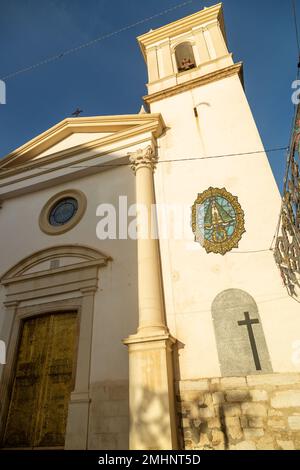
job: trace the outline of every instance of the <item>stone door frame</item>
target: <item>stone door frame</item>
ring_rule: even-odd
[[[1,439],[3,435],[10,401],[10,394],[13,383],[16,359],[21,330],[23,321],[28,318],[49,313],[77,311],[79,325],[75,380],[75,386],[70,398],[66,431],[65,449],[87,449],[90,399],[90,375],[92,336],[94,309],[94,297],[98,287],[98,272],[100,267],[105,267],[111,259],[100,252],[89,247],[81,246],[64,245],[43,250],[23,260],[2,276],[1,283],[5,288],[6,298],[4,302],[5,314],[2,337],[7,345],[7,362],[4,366],[0,385],[1,405],[0,413]],[[61,260],[73,258],[74,263],[68,264],[52,269],[44,269],[46,262],[51,266],[51,260]],[[40,271],[36,269],[39,264],[43,267]]]

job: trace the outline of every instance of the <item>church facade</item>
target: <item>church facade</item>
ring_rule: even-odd
[[[138,41],[148,69],[148,93],[144,98],[146,109],[135,115],[67,118],[11,153],[0,162],[0,228],[1,234],[0,339],[6,348],[5,364],[1,365],[0,435],[2,448],[93,449],[300,449],[300,305],[286,291],[271,249],[282,202],[244,91],[242,63],[235,63],[227,45],[222,7],[221,3],[140,36]]]

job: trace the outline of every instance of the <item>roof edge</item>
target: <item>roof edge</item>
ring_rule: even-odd
[[[162,117],[159,113],[147,114],[117,115],[109,116],[99,116],[71,118],[66,118],[27,142],[0,159],[0,169],[8,168],[10,164],[20,157],[23,157],[27,154],[31,156],[40,153],[56,144],[72,134],[80,132],[85,133],[98,132],[106,132],[110,130],[113,132],[121,131],[122,127],[130,129],[130,128],[142,126],[149,124],[157,123],[157,134],[159,134],[165,126]]]
[[[226,34],[224,26],[223,6],[222,2],[217,4],[203,9],[197,12],[175,21],[144,34],[136,37],[144,57],[146,60],[146,50],[147,46],[164,39],[178,35],[192,28],[192,27],[207,23],[214,20],[219,20],[225,40],[226,40]]]

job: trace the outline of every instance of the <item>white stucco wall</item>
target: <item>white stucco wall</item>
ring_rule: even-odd
[[[114,259],[107,266],[99,269],[99,288],[95,295],[95,310],[93,332],[91,375],[91,382],[95,382],[111,380],[122,380],[128,378],[128,354],[127,349],[122,343],[122,339],[136,331],[138,311],[137,304],[137,275],[136,242],[129,240],[99,240],[96,235],[96,226],[99,219],[96,215],[97,206],[102,203],[110,203],[117,207],[119,195],[127,195],[129,204],[135,202],[135,176],[128,166],[113,169],[52,187],[5,201],[2,206],[0,215],[1,251],[1,262],[0,269],[1,275],[24,258],[39,250],[57,245],[70,244],[80,244],[97,249]],[[39,217],[41,210],[50,197],[65,189],[80,189],[87,197],[87,210],[81,222],[71,230],[59,236],[48,236],[39,229]],[[1,338],[1,327],[5,313],[4,307],[1,301],[0,314],[0,340]],[[4,296],[4,287],[0,292],[0,301]],[[43,302],[48,302],[54,298],[44,298]]]
[[[211,306],[214,299],[221,291],[231,288],[243,289],[253,296],[258,306],[274,372],[299,370],[299,365],[292,363],[293,343],[300,338],[300,327],[299,304],[289,297],[284,287],[271,251],[254,253],[246,252],[264,250],[270,247],[277,226],[280,207],[280,196],[265,153],[189,161],[159,163],[155,177],[157,203],[182,204],[190,208],[199,194],[211,186],[222,188],[237,196],[244,212],[246,232],[243,236],[238,248],[225,255],[207,254],[205,250],[193,241],[193,235],[189,219],[184,222],[188,230],[186,240],[161,240],[161,250],[166,308],[169,327],[176,338],[182,343],[179,362],[181,379],[219,376],[220,372],[211,313]],[[235,75],[164,99],[151,105],[151,112],[161,112],[168,130],[159,140],[159,151],[160,161],[223,155],[264,150],[239,78]],[[193,109],[197,104],[199,118],[195,117]]]

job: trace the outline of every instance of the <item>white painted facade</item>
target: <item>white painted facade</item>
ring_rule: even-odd
[[[168,325],[173,335],[186,346],[179,350],[180,375],[182,380],[220,376],[211,311],[212,302],[219,293],[229,288],[238,288],[250,293],[258,305],[274,372],[299,371],[299,365],[293,362],[293,346],[298,339],[299,306],[287,293],[274,260],[272,251],[264,251],[273,245],[280,210],[281,198],[246,97],[240,77],[236,74],[192,87],[185,91],[164,95],[171,85],[176,86],[217,71],[234,63],[226,45],[226,37],[223,28],[223,19],[219,17],[217,21],[210,18],[197,27],[193,25],[183,34],[184,26],[177,23],[178,35],[174,35],[175,28],[162,28],[138,38],[148,62],[149,74],[148,91],[151,112],[161,112],[168,131],[158,139],[158,150],[160,163],[155,174],[156,200],[158,204],[179,204],[191,208],[198,194],[210,187],[224,188],[237,197],[244,211],[246,232],[239,243],[239,247],[223,256],[206,252],[200,245],[195,244],[192,230],[185,231],[185,240],[160,240]],[[183,40],[192,42],[197,68],[178,74],[175,69],[174,47]],[[155,50],[158,57],[162,50],[172,64],[168,74],[160,67],[156,68],[153,56]],[[151,92],[161,93],[155,100],[151,99]],[[192,17],[188,17],[185,23],[192,23]],[[229,155],[223,158],[208,158]],[[196,107],[198,117],[193,113]]]
[[[211,186],[222,188],[237,196],[244,211],[246,232],[239,243],[239,247],[223,257],[217,254],[207,254],[199,245],[195,246],[191,228],[189,239],[161,241],[161,247],[168,323],[174,336],[187,345],[181,352],[182,368],[182,378],[197,378],[203,376],[218,376],[219,372],[211,315],[211,304],[218,293],[229,288],[240,288],[250,293],[259,305],[264,329],[272,360],[273,368],[275,372],[292,371],[298,366],[292,363],[292,344],[299,338],[295,326],[299,321],[299,305],[288,296],[271,252],[258,252],[270,248],[275,234],[281,202],[280,195],[265,154],[252,151],[263,152],[263,147],[238,76],[234,76],[166,99],[153,104],[151,110],[156,112],[160,109],[169,132],[158,140],[160,160],[180,160],[159,165],[155,177],[157,203],[193,205],[198,194]],[[190,161],[181,160],[185,158],[198,158],[204,153],[205,157],[248,152],[252,154]],[[209,106],[199,107],[199,118],[195,118],[193,111],[193,102],[206,102]],[[195,357],[205,357],[210,350],[210,361],[195,361]],[[203,141],[206,149],[203,153]]]
[[[245,215],[245,231],[237,247],[225,255],[207,253],[194,239],[190,223],[190,213],[184,221],[185,236],[177,240],[172,236],[159,242],[162,272],[162,286],[165,304],[166,322],[172,336],[179,342],[176,381],[221,377],[211,310],[215,296],[227,289],[241,289],[249,293],[257,303],[274,373],[299,371],[299,364],[293,363],[293,345],[299,338],[300,325],[299,306],[286,292],[270,249],[278,221],[281,199],[242,85],[240,64],[235,65],[227,49],[220,6],[216,6],[140,37],[139,41],[148,65],[149,74],[148,95],[145,99],[152,113],[128,116],[77,118],[64,121],[14,152],[1,162],[0,199],[2,203],[0,214],[1,251],[0,277],[27,257],[51,247],[65,245],[80,245],[98,250],[109,258],[106,266],[100,268],[97,288],[95,292],[90,369],[90,389],[106,383],[128,381],[128,351],[121,341],[136,331],[138,324],[138,272],[137,243],[133,240],[98,240],[96,233],[98,205],[104,203],[118,207],[120,196],[128,196],[128,204],[136,203],[135,176],[128,164],[128,154],[150,145],[157,149],[158,163],[154,175],[156,204],[161,205],[178,205],[179,211],[170,217],[170,227],[182,209],[192,206],[198,194],[210,187],[224,188],[238,198]],[[57,236],[51,236],[42,232],[39,225],[39,216],[45,204],[54,194],[70,189],[81,190],[87,198],[87,209],[81,221],[71,230]],[[184,40],[192,42],[197,68],[177,74],[174,47]],[[9,312],[6,287],[0,284],[0,338],[9,344],[13,329],[13,316]],[[19,299],[17,309],[80,297],[81,291],[54,294],[50,292],[42,298]],[[88,448],[105,448],[104,441],[99,440],[97,426],[101,420],[92,403],[88,438]],[[121,440],[110,445],[120,448],[126,444],[126,430],[121,432]],[[37,270],[50,269],[45,260]],[[33,274],[37,268],[30,267],[26,274]],[[71,444],[70,448],[81,448],[82,444]],[[163,231],[163,222],[160,218],[159,229]],[[21,170],[14,166],[18,164],[24,165]],[[65,258],[60,266],[70,262]]]

